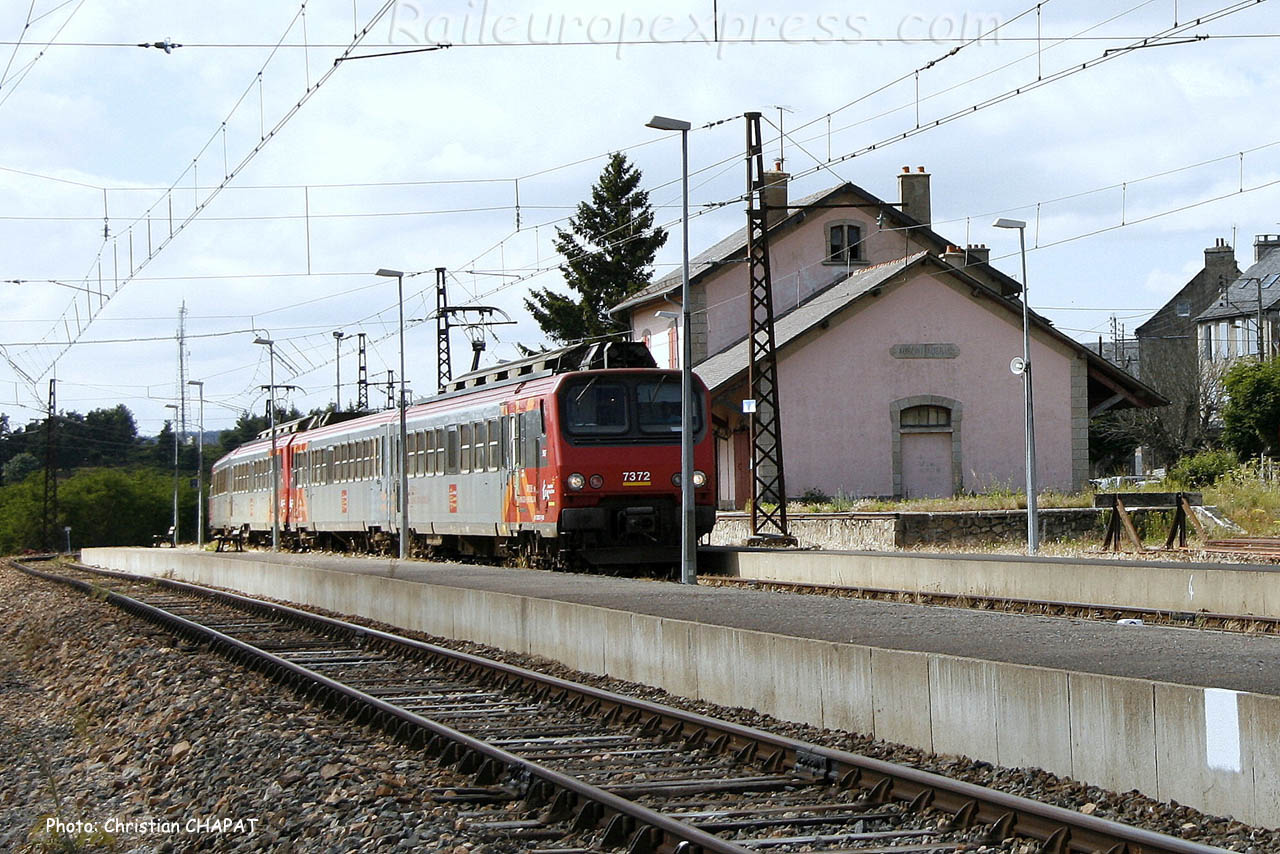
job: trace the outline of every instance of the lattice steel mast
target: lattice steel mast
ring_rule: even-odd
[[[752,506],[751,523],[753,536],[789,537],[787,518],[780,409],[768,238],[769,215],[764,167],[760,112],[747,112],[746,116],[748,192],[747,196],[749,288],[749,387],[755,410],[750,416],[750,440],[752,456]]]

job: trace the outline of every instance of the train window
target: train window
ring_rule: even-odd
[[[437,428],[434,432],[434,444],[436,452],[433,474],[439,475],[444,473],[446,468],[446,449],[447,431],[443,428]]]
[[[471,471],[472,453],[472,426],[469,424],[464,424],[459,427],[460,447],[460,472],[465,473]]]
[[[500,418],[502,434],[501,432],[501,443],[502,453],[501,464],[503,468],[511,468],[513,463],[512,440],[514,417]]]
[[[644,433],[679,433],[681,429],[681,387],[679,379],[672,377],[663,377],[656,380],[638,382],[636,386],[637,404],[637,418],[639,429]],[[695,432],[700,429],[700,412],[695,408],[693,415],[693,428]]]
[[[447,432],[446,461],[446,474],[457,474],[459,470],[459,465],[460,447],[458,427],[448,427]]]
[[[473,448],[474,454],[473,471],[484,471],[487,467],[487,449],[488,443],[486,422],[477,422],[473,427]]]
[[[622,434],[628,431],[627,407],[626,403],[627,387],[620,383],[600,382],[598,377],[568,385],[563,395],[565,426],[570,434],[591,436]]]
[[[500,449],[500,436],[501,432],[500,427],[501,419],[490,419],[487,427],[488,449],[487,467],[491,470],[497,470],[501,466]]]
[[[407,455],[407,473],[411,476],[416,476],[420,474],[418,457],[420,433],[417,431],[406,433],[407,445],[406,451]]]
[[[521,414],[520,437],[521,453],[524,467],[539,468],[542,464],[540,457],[541,417],[539,411],[531,410]]]

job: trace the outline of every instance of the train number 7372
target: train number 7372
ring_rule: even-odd
[[[622,474],[622,481],[624,485],[644,485],[646,486],[651,484],[651,473],[648,471],[624,471]]]

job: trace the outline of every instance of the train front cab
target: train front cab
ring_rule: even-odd
[[[594,565],[657,564],[678,562],[680,549],[680,438],[681,434],[680,375],[677,371],[627,370],[601,375],[581,374],[568,376],[557,391],[548,430],[558,438],[558,468],[563,508],[559,516],[560,548]],[[694,417],[695,517],[698,538],[710,532],[715,522],[714,450],[708,425],[706,388],[698,380],[694,390],[699,404]]]

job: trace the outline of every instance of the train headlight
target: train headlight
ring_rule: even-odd
[[[594,474],[590,476],[589,483],[593,489],[599,489],[603,487],[604,479],[600,474]]]
[[[570,490],[577,491],[582,490],[586,483],[585,477],[579,473],[572,473],[567,477],[566,482],[567,485]]]
[[[703,471],[694,469],[692,480],[694,487],[701,487],[705,485],[707,481],[707,476]],[[679,487],[682,481],[681,472],[677,472],[672,476],[671,481],[674,486]]]

